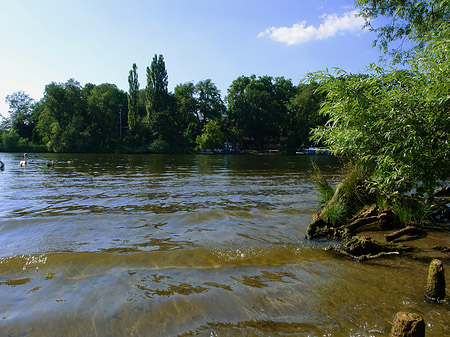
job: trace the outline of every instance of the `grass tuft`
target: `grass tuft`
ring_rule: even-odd
[[[323,208],[333,196],[335,191],[334,189],[326,179],[323,174],[319,167],[314,163],[312,163],[313,169],[310,173],[311,180],[315,183],[317,190],[320,208]]]
[[[402,224],[406,225],[413,225],[420,226],[424,220],[428,218],[432,215],[432,211],[431,206],[427,203],[423,201],[412,198],[404,198],[393,203],[392,208],[394,212],[397,216]]]
[[[338,197],[336,198],[335,198],[326,205],[325,216],[325,220],[326,220],[334,225],[341,223],[342,223],[346,220],[347,206],[345,201],[342,197]]]

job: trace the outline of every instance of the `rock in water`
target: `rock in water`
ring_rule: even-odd
[[[423,319],[420,315],[412,313],[402,312],[398,312],[395,316],[390,336],[393,337],[425,337],[425,323]]]
[[[439,259],[434,259],[430,264],[427,282],[426,295],[427,298],[434,301],[440,301],[444,300],[446,295],[445,292],[445,280],[444,267],[442,261],[438,260]]]

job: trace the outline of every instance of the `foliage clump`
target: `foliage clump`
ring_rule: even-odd
[[[369,170],[360,163],[354,163],[350,162],[345,165],[341,174],[344,178],[334,189],[316,165],[313,165],[314,170],[310,176],[315,183],[317,188],[321,210],[320,208],[319,218],[334,226],[340,226],[350,219],[366,204],[370,203],[373,196],[367,190],[366,184],[367,180],[370,175]]]
[[[333,187],[323,174],[320,168],[313,162],[312,163],[313,170],[309,172],[312,182],[316,185],[316,189],[318,196],[319,205],[322,209],[327,202],[331,199],[334,193],[334,189]]]
[[[393,63],[407,63],[410,55],[423,48],[426,44],[423,38],[432,30],[439,30],[441,22],[450,18],[450,14],[449,10],[450,4],[449,0],[360,0],[356,0],[355,3],[359,10],[359,16],[365,20],[365,28],[377,35],[377,39],[373,42],[373,46],[377,46],[384,54],[390,58]],[[388,18],[390,20],[376,20],[381,18],[382,19]]]
[[[347,234],[350,229],[373,220],[380,221],[389,212],[382,211],[388,209],[395,217],[390,221],[406,226],[431,227],[441,220],[449,219],[447,205],[434,198],[434,191],[447,183],[450,175],[450,21],[440,19],[449,17],[448,7],[440,6],[449,1],[441,0],[424,9],[425,1],[389,1],[386,8],[378,1],[358,1],[360,6],[365,6],[362,15],[368,20],[385,14],[400,13],[403,20],[423,18],[424,22],[412,21],[405,26],[395,25],[396,32],[388,25],[377,31],[387,44],[403,34],[414,40],[418,48],[411,48],[407,58],[402,58],[410,65],[407,70],[386,69],[377,65],[370,65],[365,74],[352,74],[341,70],[318,72],[309,75],[309,80],[319,84],[318,90],[327,95],[320,112],[329,120],[312,131],[312,139],[321,142],[330,148],[334,154],[354,162],[343,176],[343,180],[336,186],[333,196],[327,201],[322,197],[320,202],[323,207],[308,229],[309,236],[342,233]],[[375,204],[370,216],[362,221],[354,220],[365,206]],[[431,19],[428,10],[435,5],[439,7],[438,17],[427,27],[426,20]],[[316,178],[319,191],[323,191],[326,183]],[[409,27],[410,32],[401,31],[402,27]],[[327,198],[331,194],[328,189]]]
[[[450,177],[450,89],[450,22],[441,24],[440,29],[427,35],[427,46],[416,54],[411,64],[411,71],[397,70],[387,71],[375,65],[370,66],[370,76],[353,75],[339,70],[334,74],[320,72],[310,75],[312,80],[321,82],[320,89],[328,93],[320,112],[330,117],[326,124],[313,130],[313,139],[321,141],[331,148],[335,154],[358,159],[368,167],[373,165],[374,169],[370,182],[372,187],[391,195],[413,191],[421,195],[432,195],[435,188]]]

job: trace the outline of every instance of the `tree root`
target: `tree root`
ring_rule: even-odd
[[[413,248],[402,245],[391,243],[385,243],[379,242],[367,237],[354,236],[350,239],[343,245],[340,246],[332,245],[327,248],[333,250],[341,254],[352,258],[357,261],[366,261],[371,259],[375,259],[383,256],[394,255],[399,255],[403,251],[407,251]]]
[[[387,242],[390,242],[396,239],[406,235],[422,235],[424,232],[418,228],[417,228],[413,226],[408,226],[408,227],[401,229],[393,233],[385,235],[385,238]]]
[[[367,260],[379,258],[383,256],[392,255],[398,255],[401,253],[397,251],[389,252],[382,252],[373,255],[369,254],[359,256],[353,255],[349,253],[342,249],[336,248],[333,249],[340,254],[347,256],[359,262],[367,261]]]

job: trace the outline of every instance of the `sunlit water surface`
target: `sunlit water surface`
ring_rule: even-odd
[[[409,310],[423,315],[427,324],[427,336],[450,336],[449,306],[425,302],[423,295],[427,273],[427,263],[406,258],[383,259],[367,263],[358,263],[325,250],[327,242],[311,242],[305,239],[306,227],[318,206],[313,185],[307,178],[314,160],[330,178],[337,176],[338,162],[330,157],[241,156],[73,155],[28,154],[29,164],[25,167],[17,167],[24,154],[0,154],[7,168],[0,173],[0,336],[384,336],[388,334],[393,316],[400,310]],[[46,167],[49,160],[59,160],[55,167]]]

